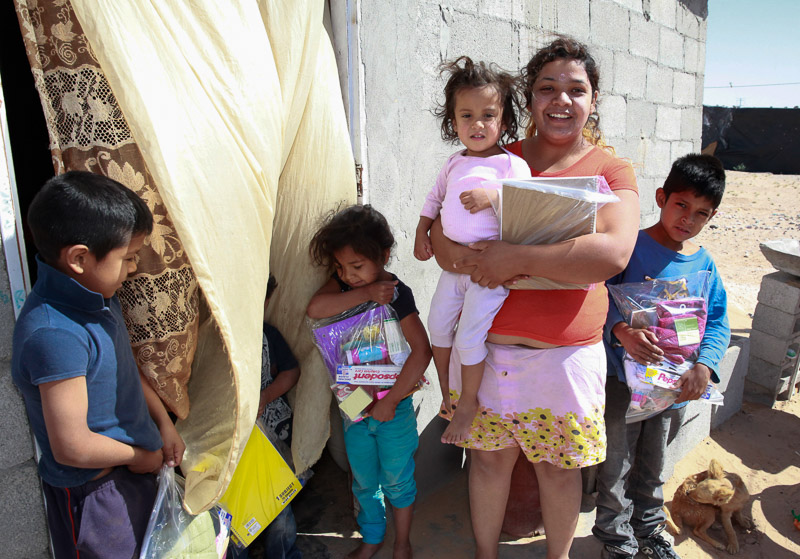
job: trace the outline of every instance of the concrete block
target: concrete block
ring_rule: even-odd
[[[623,6],[627,9],[637,14],[642,14],[643,12],[642,4],[641,0],[614,0],[619,4]]]
[[[706,48],[705,37],[702,37],[698,43],[697,54],[696,68],[695,72],[699,75],[704,75],[705,64]],[[705,26],[702,27],[705,29]]]
[[[479,14],[482,16],[488,16],[504,20],[521,19],[525,11],[525,4],[524,0],[481,0]]]
[[[777,387],[773,388],[764,387],[746,377],[743,397],[745,401],[772,407],[778,399],[778,392]]]
[[[701,24],[704,20],[693,13],[683,5],[679,3],[676,16],[676,30],[685,36],[694,39],[699,39]]]
[[[49,537],[46,525],[44,507],[36,465],[31,461],[23,466],[0,471],[0,510],[6,511],[2,557],[10,557],[43,559],[49,557]]]
[[[509,20],[504,20],[489,18],[482,18],[479,32],[475,24],[476,20],[474,16],[452,11],[452,21],[448,27],[450,36],[447,51],[447,59],[462,55],[470,56],[474,60],[480,60],[491,61],[504,68],[514,68],[517,63],[515,53],[517,52],[516,35],[513,23]],[[395,93],[392,97],[397,98],[399,94]]]
[[[629,12],[623,7],[609,0],[594,0],[590,6],[590,43],[611,48],[615,50],[627,51],[629,44]]]
[[[659,45],[659,62],[667,66],[677,69],[682,69],[684,56],[683,45],[683,37],[678,33],[673,30],[662,27],[660,30]]]
[[[724,397],[724,404],[720,406],[712,406],[711,417],[711,429],[717,428],[741,409],[744,390],[745,377],[747,376],[749,360],[749,339],[745,337],[734,336],[728,349],[719,367],[719,375],[721,380],[717,387]]]
[[[588,0],[562,0],[556,5],[557,21],[558,31],[580,39],[584,37],[590,36],[590,4]]]
[[[678,3],[673,0],[649,0],[649,15],[652,20],[664,26],[674,29],[676,25],[677,10],[676,8]]]
[[[600,125],[605,135],[609,137],[620,136],[624,136],[626,131],[625,127],[627,104],[624,97],[617,95],[603,96],[598,111],[601,117]]]
[[[686,107],[681,109],[681,137],[685,139],[690,139],[699,142],[702,135],[702,126],[703,110],[702,106]],[[693,151],[699,151],[696,147]]]
[[[651,101],[633,100],[629,100],[627,104],[626,125],[628,137],[641,138],[649,137],[654,132],[656,123],[656,107]]]
[[[614,71],[614,52],[609,47],[593,47],[592,54],[597,64],[600,74],[600,79],[599,86],[601,92],[608,92],[613,91]]]
[[[644,140],[641,145],[644,150],[643,158],[644,164],[644,171],[649,176],[660,176],[665,177],[668,173],[672,163],[671,154],[671,146],[668,141],[656,140]]]
[[[680,109],[665,105],[659,105],[657,109],[656,138],[663,140],[667,140],[672,141],[681,140],[681,118]]]
[[[707,403],[695,401],[688,403],[683,422],[674,439],[668,442],[665,471],[672,471],[674,465],[705,439],[710,435],[712,406]]]
[[[645,59],[622,52],[616,52],[614,58],[614,78],[613,91],[618,94],[625,95],[637,99],[644,99],[647,71],[647,63]]]
[[[698,69],[698,53],[699,45],[698,41],[688,38],[684,38],[684,63],[683,67],[684,71],[693,74],[703,71]]]
[[[797,354],[800,343],[800,334],[787,339],[771,335],[762,331],[753,329],[751,332],[751,356],[758,357],[772,364],[782,368],[786,366],[787,360],[792,359],[786,355],[790,348]]]
[[[763,276],[758,297],[758,302],[791,314],[796,314],[800,312],[800,278],[791,275],[784,272],[776,271],[776,272]]]
[[[678,141],[671,143],[670,157],[673,162],[680,157],[694,152],[694,144],[690,141]]]
[[[649,101],[655,103],[671,103],[673,90],[673,70],[654,64],[649,64],[647,71],[646,98]]]
[[[647,20],[642,16],[631,14],[630,19],[630,47],[629,52],[634,55],[643,57],[653,61],[658,61],[659,45],[659,34],[660,28],[658,24]]]
[[[10,374],[9,362],[0,362],[0,417],[3,417],[3,427],[0,431],[0,469],[10,468],[26,462],[33,458],[33,443],[25,408],[21,395],[13,384]]]
[[[696,93],[696,79],[694,75],[681,72],[676,72],[673,76],[673,97],[672,102],[677,105],[682,105],[695,106],[694,100]]]
[[[756,330],[770,334],[779,338],[788,339],[794,334],[800,332],[800,313],[796,314],[791,314],[767,305],[763,303],[758,303],[753,316],[752,328]]]

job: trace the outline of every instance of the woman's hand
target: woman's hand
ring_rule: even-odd
[[[613,327],[612,332],[617,338],[629,356],[642,365],[654,364],[661,362],[664,354],[663,350],[655,345],[658,340],[657,336],[652,332],[646,329],[633,328],[624,322],[619,322]]]
[[[492,288],[511,282],[521,277],[513,267],[518,261],[519,257],[518,253],[519,245],[514,245],[501,241],[481,241],[468,245],[474,252],[454,262],[454,271],[458,273],[469,273],[472,281],[482,286]]]

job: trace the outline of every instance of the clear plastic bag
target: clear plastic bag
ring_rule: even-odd
[[[335,316],[319,320],[308,319],[314,342],[319,350],[331,376],[331,388],[337,400],[341,412],[346,421],[358,422],[373,404],[388,393],[388,388],[393,385],[411,351],[410,347],[404,336],[395,312],[391,306],[369,302],[355,307]]]
[[[175,474],[173,468],[163,465],[158,477],[158,491],[140,552],[140,559],[219,559],[223,557],[228,545],[230,531],[231,515],[218,506],[197,515],[191,515],[182,507],[183,493],[183,478]]]
[[[611,191],[604,177],[600,176],[585,177],[538,177],[530,179],[506,179],[502,181],[500,222],[502,240],[515,244],[536,245],[556,243],[595,232],[597,211],[602,205],[619,201],[618,197]],[[517,282],[511,289],[590,289],[593,284],[577,284],[536,277]]]
[[[633,328],[650,330],[658,337],[656,344],[664,353],[664,358],[659,364],[641,365],[625,353],[623,360],[626,382],[631,392],[631,402],[625,418],[628,423],[644,420],[657,414],[674,404],[680,392],[673,388],[682,375],[695,365],[705,328],[707,313],[707,295],[710,272],[701,271],[683,277],[661,279],[607,286],[617,308],[625,321]],[[700,400],[719,405],[723,404],[723,397],[710,382]]]

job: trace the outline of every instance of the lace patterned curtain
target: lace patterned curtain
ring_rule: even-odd
[[[79,168],[107,172],[144,195],[156,210],[164,241],[151,241],[150,250],[180,253],[186,268],[191,260],[193,291],[185,283],[153,288],[130,282],[145,297],[133,296],[126,303],[132,333],[171,330],[171,321],[192,318],[197,329],[186,329],[184,360],[176,359],[184,340],[161,349],[164,376],[172,373],[171,367],[193,361],[188,391],[192,409],[177,425],[188,446],[183,466],[186,477],[186,506],[193,513],[209,508],[224,492],[255,420],[260,376],[262,306],[269,269],[277,275],[280,285],[270,304],[269,320],[284,333],[303,370],[295,393],[292,453],[298,472],[318,460],[329,434],[330,382],[304,324],[306,303],[325,278],[325,271],[311,267],[306,248],[322,214],[340,202],[355,202],[354,168],[333,51],[322,23],[323,0],[245,0],[238,2],[163,0],[156,2],[95,2],[88,0],[15,0],[40,92],[46,91],[46,72],[63,67],[54,84],[88,66],[87,86],[70,85],[51,102],[49,93],[42,96],[52,135],[77,114],[88,113],[75,127],[77,138],[91,130],[93,137],[113,138],[120,160],[100,153],[112,150],[104,145],[88,145]],[[68,148],[56,133],[53,142],[54,159],[67,161]],[[158,315],[157,306],[173,301],[179,313]],[[165,260],[163,273],[184,268]],[[203,295],[197,312],[198,286]],[[56,168],[77,168],[68,162]]]
[[[171,411],[180,418],[187,418],[190,408],[187,388],[196,345],[198,325],[198,284],[176,231],[114,94],[68,1],[38,2],[34,0],[14,0],[29,61],[45,115],[49,134],[51,155],[56,174],[72,170],[83,170],[108,176],[138,193],[147,203],[154,216],[154,230],[139,255],[138,271],[119,291],[135,357],[140,368]]]

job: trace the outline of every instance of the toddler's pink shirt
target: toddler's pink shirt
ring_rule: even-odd
[[[441,214],[444,234],[450,239],[459,243],[468,243],[484,240],[498,240],[500,235],[499,222],[494,210],[490,208],[471,214],[464,207],[459,197],[462,192],[478,188],[487,188],[499,190],[500,180],[508,178],[531,178],[530,170],[525,160],[503,149],[504,153],[487,157],[466,156],[464,149],[450,156],[441,171],[432,190],[427,196],[421,212],[422,216],[434,219]],[[484,185],[484,181],[494,181],[495,185]]]

